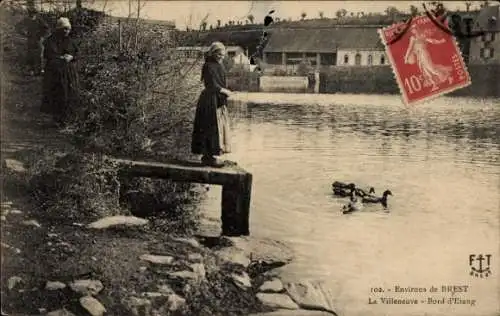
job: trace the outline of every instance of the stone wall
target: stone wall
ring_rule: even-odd
[[[309,86],[309,82],[308,77],[296,76],[261,76],[260,79],[260,91],[265,92],[300,92],[304,93],[308,91]]]
[[[337,67],[327,72],[320,73],[320,93],[352,93],[381,94],[385,93],[396,94],[400,93],[396,80],[390,67],[378,66],[380,67]],[[469,87],[452,92],[448,95],[483,97],[500,97],[500,65],[491,64],[489,65],[469,65],[468,69],[471,77],[472,83]]]

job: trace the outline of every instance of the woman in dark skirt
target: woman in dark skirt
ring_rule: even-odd
[[[229,119],[227,109],[227,98],[233,93],[226,88],[226,76],[224,67],[222,63],[225,55],[225,48],[223,44],[219,42],[213,42],[206,54],[201,77],[205,87],[200,96],[197,105],[193,131],[191,148],[193,153],[202,155],[201,160],[204,165],[219,167],[224,166],[224,162],[220,161],[215,157],[230,152],[229,125]]]
[[[78,48],[69,35],[71,29],[71,25],[69,19],[62,17],[57,21],[57,26],[55,32],[46,39],[44,50],[44,57],[46,61],[43,83],[43,97],[41,111],[45,113],[52,114],[55,120],[59,124],[64,124],[71,109],[77,108],[79,99],[78,95],[79,89],[79,81],[76,62],[78,59]]]

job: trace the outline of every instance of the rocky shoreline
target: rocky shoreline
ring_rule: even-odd
[[[274,270],[289,263],[294,259],[293,251],[285,244],[275,240],[244,237],[174,236],[152,232],[149,220],[132,216],[110,216],[91,223],[75,223],[70,227],[44,222],[43,215],[23,210],[30,207],[19,201],[9,201],[4,194],[1,206],[2,234],[2,288],[3,294],[2,315],[10,315],[20,311],[52,316],[90,315],[94,316],[109,315],[214,315],[214,310],[204,312],[205,304],[215,299],[205,295],[204,291],[214,291],[214,286],[229,287],[220,292],[233,292],[227,297],[218,297],[222,303],[235,304],[234,309],[227,307],[225,312],[220,311],[217,315],[306,315],[335,315],[332,298],[321,284],[307,281],[284,282]],[[22,174],[26,172],[22,162],[10,158],[2,162],[7,175]]]

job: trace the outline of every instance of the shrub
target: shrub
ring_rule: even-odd
[[[80,45],[84,61],[81,65],[82,89],[81,107],[74,110],[72,124],[75,144],[79,147],[119,157],[134,158],[146,158],[163,161],[169,159],[184,159],[190,155],[190,141],[194,109],[201,86],[198,64],[189,62],[174,53],[178,43],[175,31],[153,32],[149,26],[131,20],[122,24],[121,37],[118,24],[103,23]],[[177,183],[169,181],[139,178],[135,179],[122,179],[123,188],[121,197],[133,214],[141,216],[153,216],[162,229],[166,229],[171,232],[188,233],[195,229],[198,222],[196,203],[200,197],[198,185]]]
[[[145,208],[153,207],[148,214],[153,214],[159,218],[159,222],[181,232],[190,232],[198,220],[195,204],[200,196],[197,185],[146,179],[119,179],[117,168],[105,155],[132,158],[153,158],[158,161],[173,158],[185,159],[189,155],[191,130],[196,100],[202,88],[198,64],[190,63],[176,55],[177,35],[174,31],[159,31],[134,20],[124,24],[121,33],[117,23],[110,23],[99,14],[89,14],[97,18],[85,18],[81,10],[71,15],[73,24],[83,23],[82,33],[77,34],[81,55],[79,64],[81,85],[81,104],[72,110],[69,123],[72,141],[78,151],[63,159],[72,163],[62,168],[53,153],[46,152],[38,156],[40,163],[34,166],[30,184],[33,199],[48,218],[67,220],[90,220],[102,216],[128,213],[119,205],[124,203],[132,208],[133,213],[143,214]],[[2,32],[8,43],[13,61],[25,49],[23,35],[9,24],[2,24]],[[22,21],[26,16],[26,11],[16,5],[2,7],[2,16],[9,16],[8,11],[17,13],[4,21]],[[130,191],[138,191],[143,204],[130,203],[131,195],[123,194]],[[53,11],[45,14],[55,20],[63,13]],[[83,154],[90,151],[97,154]],[[118,179],[125,191],[117,183]]]
[[[38,154],[39,161],[32,166],[30,184],[31,197],[44,213],[44,219],[67,222],[96,220],[100,217],[128,213],[119,206],[120,183],[118,179],[118,170],[115,163],[101,155],[97,154],[82,155],[77,153],[67,154],[59,157],[49,150]]]
[[[137,32],[134,24],[125,24],[122,31],[123,35],[122,51],[119,50],[120,42],[118,25],[105,24],[81,45],[82,53],[86,57],[81,65],[83,91],[81,108],[75,110],[73,124],[75,131],[75,139],[78,145],[93,148],[109,154],[132,157],[148,155],[157,158],[185,158],[189,153],[191,130],[196,100],[201,88],[197,67],[176,56],[175,51],[176,45],[175,34],[150,32],[139,24]],[[138,34],[136,44],[134,38],[134,33]]]

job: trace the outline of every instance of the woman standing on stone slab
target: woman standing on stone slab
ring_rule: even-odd
[[[200,95],[197,105],[194,123],[191,148],[193,154],[202,154],[201,161],[203,165],[218,167],[223,167],[225,163],[215,157],[231,151],[229,133],[229,118],[227,108],[227,98],[233,93],[226,88],[226,72],[222,63],[226,53],[225,46],[219,42],[213,42],[205,56],[205,62],[202,69],[201,80],[203,81],[205,88]]]

